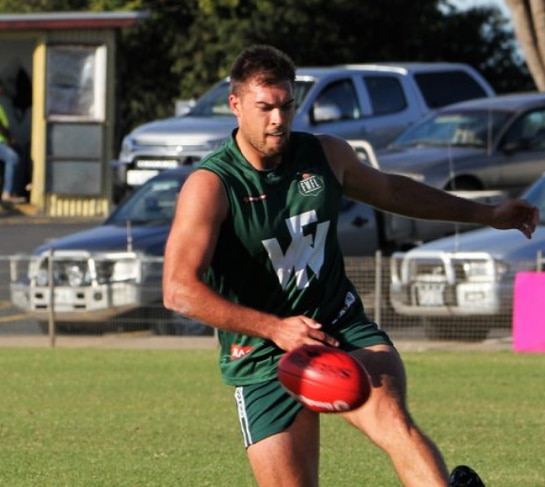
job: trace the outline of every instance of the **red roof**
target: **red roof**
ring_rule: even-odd
[[[0,14],[0,30],[27,30],[44,29],[48,30],[77,29],[94,29],[113,28],[130,27],[134,25],[140,20],[147,19],[150,15],[148,11],[116,11],[114,12],[54,12],[22,14]]]

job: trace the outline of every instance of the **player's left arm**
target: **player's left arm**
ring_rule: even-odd
[[[320,135],[319,137],[331,167],[342,186],[345,196],[368,204],[384,211],[420,219],[448,221],[486,225],[501,229],[517,228],[530,239],[539,218],[539,211],[523,199],[509,199],[498,205],[490,205],[466,199],[421,183],[405,176],[386,173],[361,162],[354,150],[347,142],[334,136]]]

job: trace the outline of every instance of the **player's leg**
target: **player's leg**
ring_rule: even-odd
[[[297,416],[296,420],[287,430],[264,439],[248,447],[247,453],[256,481],[260,487],[318,487],[319,423],[318,415],[304,408]]]
[[[235,395],[240,423],[248,458],[259,487],[318,487],[319,442],[319,418],[318,414],[306,409],[286,392],[278,381],[274,380],[266,383],[237,387]]]
[[[403,364],[396,350],[388,345],[378,345],[352,352],[364,365],[371,376],[372,392],[367,402],[357,410],[342,414],[344,418],[363,432],[376,444],[388,453],[396,471],[404,486],[409,487],[443,487],[447,486],[448,472],[441,454],[435,445],[416,425],[412,419],[406,405],[406,378]]]

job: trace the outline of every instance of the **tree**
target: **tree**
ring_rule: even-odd
[[[135,27],[121,30],[119,36],[117,59],[119,113],[116,125],[119,138],[140,123],[172,115],[176,99],[196,98],[227,73],[235,55],[243,48],[254,43],[268,43],[288,52],[299,66],[395,61],[447,61],[468,63],[484,74],[498,92],[521,91],[531,86],[531,77],[523,60],[518,57],[513,33],[506,28],[507,20],[501,17],[499,10],[489,7],[479,7],[460,12],[451,5],[450,0],[391,0],[384,2],[367,0],[206,0],[0,0],[0,12],[148,10],[151,14],[150,18]]]
[[[469,63],[484,74],[498,92],[521,91],[531,86],[531,78],[523,61],[517,58],[514,34],[507,29],[507,21],[496,8],[485,7],[459,12],[446,0],[390,0],[386,3],[367,0],[305,0],[185,0],[142,0],[141,7],[151,10],[152,18],[136,27],[123,32],[119,43],[120,103],[121,107],[119,125],[121,136],[140,123],[172,114],[175,100],[198,97],[215,82],[226,75],[235,56],[242,48],[254,43],[268,43],[288,52],[299,66],[396,61],[448,61]]]
[[[436,37],[435,46],[447,56],[455,54],[457,58],[474,66],[491,82],[497,93],[501,93],[534,90],[535,86],[526,64],[521,55],[508,19],[503,14],[499,9],[493,6],[480,6],[461,12],[455,9],[448,11],[450,21],[446,24],[440,37]],[[454,52],[450,54],[453,48]]]
[[[514,29],[522,50],[526,59],[527,64],[536,85],[539,91],[545,91],[545,0],[505,0],[512,14]]]

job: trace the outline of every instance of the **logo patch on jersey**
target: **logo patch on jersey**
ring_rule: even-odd
[[[305,172],[301,174],[301,178],[298,184],[298,190],[301,195],[306,196],[316,196],[325,188],[324,182],[322,177],[318,175]]]
[[[312,210],[289,218],[284,221],[291,237],[291,242],[286,249],[282,248],[277,238],[262,240],[263,245],[267,252],[270,260],[274,267],[279,282],[283,289],[287,289],[292,281],[297,289],[303,289],[307,287],[314,276],[318,276],[323,265],[324,261],[326,242],[330,221],[319,222],[316,211]]]
[[[248,346],[241,346],[236,344],[232,344],[231,347],[231,358],[232,360],[236,360],[243,357],[251,351],[252,351],[254,347]]]

